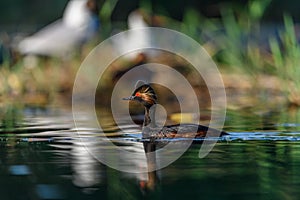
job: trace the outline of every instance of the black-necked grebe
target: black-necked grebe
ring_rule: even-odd
[[[170,125],[162,127],[157,127],[155,121],[155,108],[151,106],[157,105],[157,97],[154,90],[150,85],[143,82],[143,81],[139,81],[136,85],[136,89],[131,96],[123,99],[123,100],[127,100],[134,101],[141,103],[145,108],[145,112],[143,126],[144,127],[143,132],[143,138],[172,138],[176,137],[183,138],[200,138],[205,137],[208,132],[212,133],[211,136],[223,136],[228,134],[223,131],[219,131],[202,125],[190,124],[182,124]]]

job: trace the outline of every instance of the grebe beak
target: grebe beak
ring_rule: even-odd
[[[134,100],[135,96],[129,96],[131,97],[122,98],[122,100]]]

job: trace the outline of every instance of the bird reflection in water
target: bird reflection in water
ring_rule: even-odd
[[[156,153],[155,155],[156,147],[156,143],[152,141],[144,141],[143,144],[146,155],[148,170],[148,180],[146,181],[140,181],[140,188],[144,191],[150,190],[154,190],[156,185],[158,181],[156,169]]]
[[[109,138],[99,137],[99,132],[94,134],[93,134],[91,130],[81,130],[76,134],[74,134],[72,140],[67,140],[50,145],[60,150],[56,151],[59,160],[56,161],[59,163],[65,163],[68,159],[72,169],[72,181],[74,185],[81,188],[86,192],[94,192],[100,185],[105,185],[112,181],[111,173],[110,167],[115,168],[114,166],[109,166],[112,164],[116,166],[120,169],[119,172],[112,170],[118,176],[125,177],[129,180],[135,179],[137,184],[136,186],[139,187],[143,194],[155,190],[158,182],[158,178],[156,170],[156,158],[155,151],[157,148],[157,142],[147,141],[142,142],[138,141],[127,140],[122,138],[108,137]],[[101,162],[106,159],[110,159],[107,167]],[[119,179],[114,179],[113,181],[117,181]],[[108,142],[108,139],[113,142]],[[111,188],[114,190],[117,188]]]

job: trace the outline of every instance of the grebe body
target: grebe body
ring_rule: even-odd
[[[151,85],[143,82],[144,81],[138,81],[136,85],[136,89],[134,91],[132,95],[126,98],[123,98],[123,100],[135,101],[140,103],[144,106],[145,110],[144,120],[143,125],[143,138],[201,138],[205,137],[209,132],[211,136],[216,136],[216,137],[220,136],[229,135],[225,132],[210,128],[206,126],[194,124],[183,124],[169,125],[161,127],[158,127],[155,122],[155,110],[154,105],[157,104],[157,97],[155,92]]]

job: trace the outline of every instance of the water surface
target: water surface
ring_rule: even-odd
[[[18,108],[12,107],[5,110],[5,115],[1,116],[0,155],[0,189],[1,199],[143,199],[254,199],[297,199],[300,195],[300,151],[298,111],[291,114],[285,113],[281,115],[277,113],[257,114],[249,112],[233,111],[228,112],[224,129],[231,134],[223,138],[217,138],[218,142],[208,156],[202,159],[197,158],[202,143],[194,144],[176,161],[167,167],[158,171],[146,173],[142,170],[148,164],[144,156],[138,157],[132,155],[143,155],[144,148],[139,126],[126,125],[125,119],[122,132],[111,124],[107,132],[114,144],[131,152],[124,157],[111,154],[112,159],[129,169],[142,169],[133,173],[119,171],[106,166],[94,157],[90,152],[100,154],[112,147],[102,145],[102,134],[84,125],[88,117],[83,116],[80,130],[75,128],[70,110],[66,109],[40,108]]]

